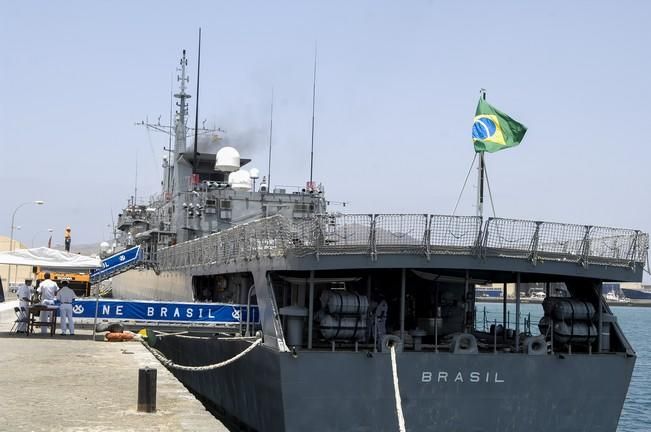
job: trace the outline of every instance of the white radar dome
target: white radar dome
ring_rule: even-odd
[[[253,168],[249,170],[250,174],[250,177],[253,179],[255,179],[259,178],[259,171],[257,168]]]
[[[252,187],[251,184],[252,184],[250,175],[248,171],[240,169],[240,170],[231,173],[228,178],[228,182],[232,189],[238,191],[251,191]]]
[[[217,152],[216,157],[215,170],[217,171],[232,172],[237,171],[240,167],[240,154],[235,148],[231,147],[223,147]]]
[[[110,246],[108,242],[102,241],[99,246],[101,252],[107,252],[110,248]]]

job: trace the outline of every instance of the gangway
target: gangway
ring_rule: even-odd
[[[137,266],[142,263],[142,254],[140,245],[139,245],[123,250],[112,255],[102,260],[102,268],[92,271],[90,275],[90,283],[95,284],[99,283],[107,279],[129,270]]]

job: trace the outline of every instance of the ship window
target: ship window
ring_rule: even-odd
[[[232,201],[230,200],[220,200],[220,217],[221,219],[230,220],[232,217]]]
[[[308,215],[314,211],[314,204],[310,203],[297,203],[294,205],[293,212],[293,216],[296,218],[300,218],[310,216]]]

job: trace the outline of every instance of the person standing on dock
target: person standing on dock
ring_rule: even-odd
[[[17,294],[19,301],[19,305],[20,309],[21,317],[26,319],[28,318],[28,311],[31,300],[32,290],[31,283],[32,285],[32,279],[25,279],[24,283],[18,289]],[[23,322],[19,322],[17,328],[17,333],[27,333],[27,320]]]
[[[68,281],[63,281],[61,284],[61,288],[56,295],[57,298],[60,302],[59,310],[61,321],[61,334],[66,335],[66,325],[68,328],[68,332],[70,335],[74,335],[73,311],[72,304],[76,295],[73,290],[69,288]]]
[[[44,280],[40,284],[37,290],[41,297],[41,303],[49,306],[54,305],[54,303],[58,289],[58,287],[56,283],[50,279],[50,273],[44,273]],[[46,311],[41,311],[39,318],[42,323],[46,322],[50,322],[53,318],[52,312]],[[41,333],[46,334],[48,329],[45,325],[41,325]]]
[[[69,226],[65,228],[64,239],[65,250],[66,252],[70,252],[71,238],[71,229]]]

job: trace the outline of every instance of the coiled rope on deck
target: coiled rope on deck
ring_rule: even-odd
[[[403,413],[402,408],[398,377],[397,370],[397,366],[395,348],[395,344],[390,345],[390,349],[392,372],[394,390],[397,416],[398,420],[399,432],[406,432],[405,422]]]
[[[180,365],[175,363],[169,359],[162,353],[158,350],[149,346],[144,340],[143,343],[148,350],[165,366],[174,369],[186,371],[206,371],[216,369],[227,365],[236,361],[246,355],[262,342],[262,339],[258,339],[254,342],[242,352],[227,360],[214,364],[202,366],[190,366]]]

